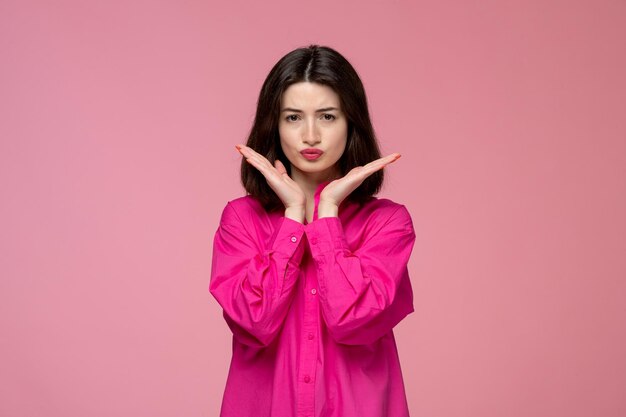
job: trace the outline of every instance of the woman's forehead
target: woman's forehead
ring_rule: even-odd
[[[340,108],[340,100],[338,95],[331,87],[318,83],[304,82],[300,82],[291,85],[286,89],[281,98],[282,110],[287,107],[297,110],[322,110],[329,107],[333,107]]]

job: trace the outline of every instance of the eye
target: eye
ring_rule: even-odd
[[[295,114],[292,114],[287,116],[284,118],[288,121],[295,121],[295,119],[291,119],[292,117],[296,118],[299,116]]]
[[[333,115],[331,114],[325,114],[323,115],[325,119],[326,120],[328,121],[333,120],[337,118]],[[326,117],[329,116],[330,118]]]

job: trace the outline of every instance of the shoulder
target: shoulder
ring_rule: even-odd
[[[387,198],[382,198],[372,197],[372,199],[365,203],[362,209],[374,216],[384,221],[388,221],[394,219],[411,219],[410,213],[405,205]]]
[[[413,224],[411,216],[406,206],[402,204],[387,198],[382,198],[372,197],[361,205],[356,204],[351,207],[353,211],[348,217],[348,222],[353,222],[366,231],[375,233],[384,230],[394,229],[413,230]]]
[[[259,201],[250,195],[246,195],[228,201],[222,211],[221,220],[222,223],[229,223],[248,224],[253,221],[263,217],[267,214]]]
[[[388,198],[371,197],[369,201],[365,203],[366,206],[370,206],[382,211],[387,212],[392,212],[398,209],[404,205]]]

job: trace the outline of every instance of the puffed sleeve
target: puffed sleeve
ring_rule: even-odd
[[[360,246],[352,251],[348,246],[341,221],[338,217],[321,217],[306,225],[305,232],[310,244],[312,256],[316,264],[321,308],[328,330],[337,343],[353,345],[373,343],[388,332],[406,316],[414,311],[412,289],[407,264],[415,242],[415,233],[410,215],[405,206],[400,205],[376,231],[366,238]]]
[[[291,301],[305,247],[301,243],[304,233],[304,225],[287,217],[282,217],[278,230],[273,233],[273,237],[264,241],[253,232],[253,225],[243,223],[232,205],[229,201],[222,213],[219,225],[214,237],[209,291],[223,308],[223,315],[235,338],[247,345],[261,347],[269,345],[279,331],[283,323]]]

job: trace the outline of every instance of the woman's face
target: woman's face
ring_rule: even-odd
[[[282,95],[279,122],[279,133],[282,150],[291,163],[292,177],[310,176],[317,180],[333,179],[340,174],[336,164],[343,153],[347,143],[348,122],[340,106],[340,99],[333,89],[327,86],[316,83],[306,82],[299,82],[289,86]],[[301,152],[314,149],[322,151],[321,155],[317,156]]]

